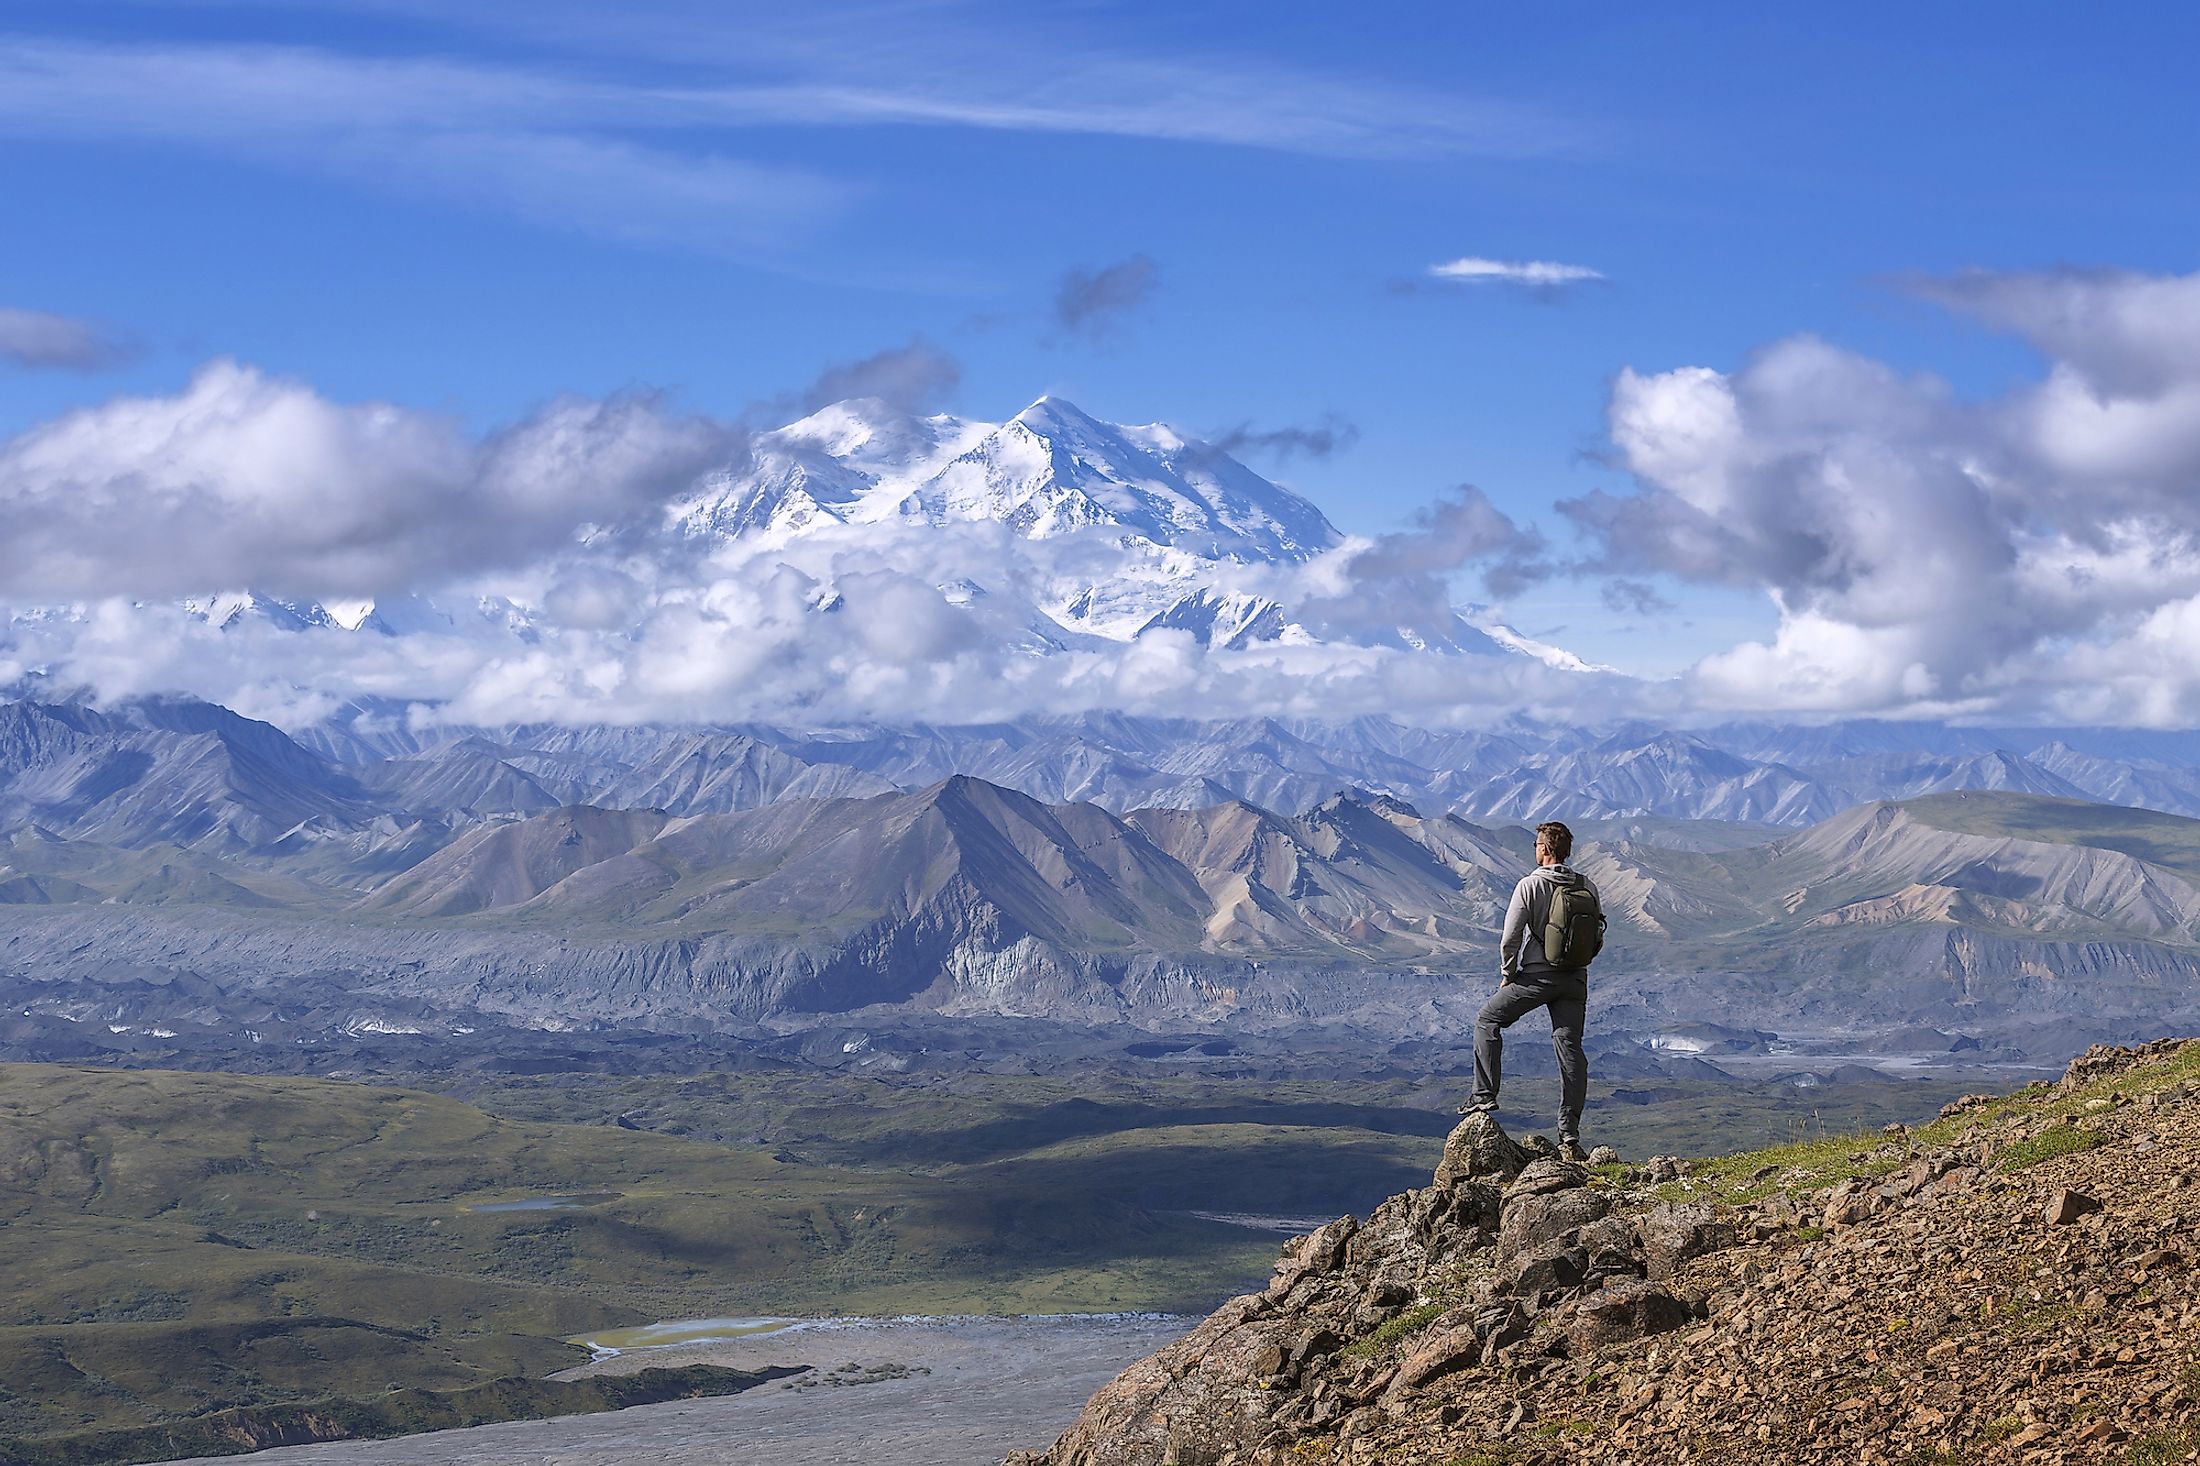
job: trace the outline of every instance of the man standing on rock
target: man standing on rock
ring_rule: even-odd
[[[1536,827],[1536,868],[1518,882],[1507,910],[1500,943],[1500,988],[1478,1013],[1474,1047],[1474,1092],[1462,1114],[1487,1114],[1497,1110],[1502,1068],[1503,1030],[1536,1008],[1548,1008],[1561,1082],[1559,1145],[1565,1160],[1585,1160],[1578,1138],[1587,1088],[1587,1065],[1582,1043],[1588,965],[1601,947],[1605,923],[1596,889],[1585,877],[1565,865],[1573,846],[1573,834],[1564,823],[1546,822]]]

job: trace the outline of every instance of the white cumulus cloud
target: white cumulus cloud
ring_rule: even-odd
[[[2200,315],[2200,278],[2064,273],[1966,276],[1920,285],[1921,292],[2031,340],[2049,359],[2039,379],[1985,400],[1967,400],[1939,377],[1902,371],[1809,336],[1776,342],[1730,373],[1699,367],[1618,375],[1610,403],[1610,439],[1638,484],[1631,494],[1594,493],[1559,505],[1598,548],[1594,568],[1765,590],[1780,613],[1776,635],[1704,658],[1688,681],[1708,706],[1758,711],[1983,713],[2112,722],[2186,722],[2200,703],[2200,659],[2161,657],[2200,589],[2200,358],[2187,329]]]
[[[1482,257],[1468,256],[1430,266],[1429,275],[1439,279],[1473,284],[1486,283],[1520,286],[1531,289],[1548,290],[1605,280],[1604,273],[1586,266],[1545,260],[1504,260]]]
[[[112,697],[180,691],[292,724],[360,695],[428,701],[467,721],[961,721],[1110,708],[1165,714],[1417,712],[1436,719],[1496,719],[1513,707],[1622,696],[1519,656],[1428,656],[1395,634],[1407,621],[1439,634],[1450,621],[1449,577],[1531,575],[1541,545],[1475,490],[1459,489],[1402,533],[1344,543],[1306,563],[1211,562],[1101,526],[1039,538],[993,520],[935,522],[917,514],[842,524],[828,516],[796,536],[688,534],[683,508],[722,492],[755,460],[747,429],[671,410],[654,396],[559,400],[488,434],[397,403],[334,401],[306,383],[215,360],[173,394],[126,397],[59,417],[0,446],[0,687],[30,676]],[[1230,649],[1171,628],[1126,641],[1083,628],[1065,608],[1083,594],[1148,594],[1159,579],[1163,600],[1196,589],[1256,606],[1273,601],[1322,630]],[[920,345],[827,371],[830,387],[900,385],[918,401],[952,381],[952,365]],[[302,628],[255,614],[246,590],[342,608],[336,624]]]
[[[178,394],[123,398],[65,415],[0,445],[0,580],[14,596],[62,600],[175,595],[241,586],[312,596],[376,596],[445,583],[457,576],[534,562],[583,533],[613,534],[744,450],[745,436],[706,418],[677,415],[652,396],[554,400],[527,418],[478,439],[445,417],[386,403],[338,404],[306,385],[223,359],[202,367]]]

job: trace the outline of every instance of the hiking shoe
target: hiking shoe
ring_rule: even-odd
[[[1560,1159],[1569,1163],[1586,1164],[1589,1159],[1589,1153],[1582,1148],[1577,1139],[1570,1137],[1561,1137],[1558,1147]]]
[[[1460,1107],[1458,1113],[1463,1116],[1470,1116],[1492,1114],[1497,1110],[1498,1106],[1495,1100],[1471,1099]]]

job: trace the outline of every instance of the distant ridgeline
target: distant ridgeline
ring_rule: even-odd
[[[1486,983],[1495,921],[1529,851],[1525,821],[1571,819],[1616,927],[1596,975],[1602,1032],[1636,1032],[1748,1012],[1757,1031],[1857,1032],[1922,1026],[2027,1053],[2200,1015],[2199,767],[2182,736],[2066,732],[2012,753],[2011,733],[1877,723],[1802,729],[1438,732],[1377,721],[1210,723],[1104,717],[822,735],[763,728],[417,727],[393,708],[357,708],[294,737],[202,702],[156,701],[113,707],[0,703],[0,981],[15,1019],[0,1054],[49,1057],[365,1036],[461,1038],[492,1029],[742,1033],[861,1010],[1251,1034],[1317,1026],[1379,1042],[1456,1032]]]

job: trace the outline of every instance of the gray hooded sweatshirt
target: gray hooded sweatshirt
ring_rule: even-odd
[[[1500,948],[1500,968],[1503,979],[1581,979],[1581,972],[1555,970],[1544,955],[1543,938],[1553,894],[1559,885],[1579,883],[1594,893],[1593,883],[1564,865],[1538,867],[1519,881],[1510,900],[1503,927]]]

